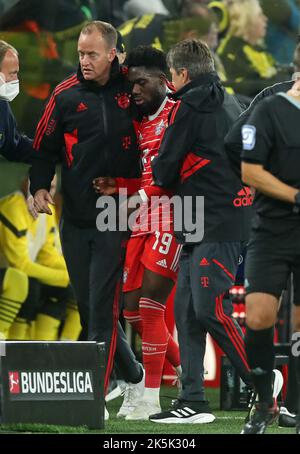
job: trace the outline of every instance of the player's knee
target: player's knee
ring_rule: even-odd
[[[246,297],[246,318],[247,326],[252,329],[257,330],[268,328],[274,325],[276,321],[277,313],[277,302],[276,298],[270,295],[255,293],[256,294],[251,294]]]
[[[294,332],[300,332],[300,317],[295,319],[293,324],[294,330]]]
[[[130,311],[137,311],[139,308],[139,301],[141,294],[141,289],[139,288],[134,290],[125,292],[124,295],[124,309]]]
[[[294,332],[300,332],[300,305],[295,305],[293,309],[293,328]]]
[[[249,308],[251,309],[247,309],[246,318],[247,326],[252,329],[255,330],[260,330],[265,329],[271,327],[275,324],[276,320],[276,318],[273,313],[269,311],[257,310],[256,311],[254,307]]]
[[[247,326],[252,329],[255,330],[261,330],[269,327],[272,326],[272,323],[271,323],[269,318],[260,314],[252,314],[248,316],[247,317]]]

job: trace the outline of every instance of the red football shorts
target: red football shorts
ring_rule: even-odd
[[[182,246],[177,243],[172,232],[161,232],[157,231],[148,234],[130,238],[127,246],[123,278],[123,292],[128,292],[136,289],[141,288],[145,268],[151,271],[176,281],[177,277],[178,262]]]

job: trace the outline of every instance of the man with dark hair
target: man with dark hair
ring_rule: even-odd
[[[300,205],[299,153],[300,143],[298,128],[300,118],[300,79],[286,92],[281,92],[265,99],[256,106],[247,122],[242,129],[243,142],[242,165],[242,179],[257,190],[254,204],[256,215],[252,224],[252,231],[248,248],[245,273],[247,327],[245,340],[246,349],[254,385],[258,395],[255,414],[245,426],[242,433],[247,434],[262,434],[277,416],[278,408],[272,397],[272,371],[275,355],[273,341],[273,329],[277,317],[279,298],[291,272],[293,273],[294,287],[294,334],[292,338],[291,352],[294,357],[298,378],[298,422],[296,426],[296,433],[300,434],[300,364],[299,347],[300,325],[300,297],[299,293],[300,279],[300,225],[299,221]]]
[[[249,207],[234,202],[243,188],[240,181],[231,171],[225,154],[223,142],[226,133],[242,110],[234,97],[226,93],[214,69],[214,61],[208,46],[199,40],[185,40],[174,46],[170,51],[167,58],[172,76],[172,81],[177,91],[174,96],[177,103],[171,114],[169,124],[163,139],[158,157],[153,160],[152,166],[155,184],[166,189],[172,188],[181,199],[183,206],[192,198],[192,206],[189,215],[197,227],[197,216],[204,220],[204,234],[197,235],[184,219],[184,227],[180,230],[175,228],[175,234],[179,242],[183,244],[183,249],[180,257],[177,290],[175,300],[175,317],[179,341],[182,370],[182,389],[180,397],[169,411],[150,416],[151,421],[159,423],[209,423],[215,419],[205,398],[203,383],[203,364],[207,332],[213,337],[235,366],[245,383],[251,386],[251,382],[242,333],[232,314],[232,305],[230,301],[223,299],[224,295],[234,283],[238,262],[247,234],[245,229],[246,213]],[[204,212],[200,213],[199,206],[201,197],[204,197]]]
[[[18,79],[19,67],[19,59],[17,50],[5,41],[1,40],[0,43],[0,153],[7,159],[11,161],[19,161],[28,163],[33,152],[31,140],[18,132],[15,118],[10,108],[9,103],[19,94],[19,83]]]
[[[105,391],[107,387],[116,350],[116,362],[124,379],[129,382],[125,394],[128,390],[132,407],[143,390],[143,369],[135,359],[119,322],[120,283],[127,233],[117,230],[110,230],[110,225],[100,231],[96,228],[97,208],[97,197],[93,188],[93,180],[99,175],[128,178],[139,176],[139,158],[134,129],[130,112],[130,95],[128,83],[116,57],[117,33],[113,26],[105,22],[93,21],[84,26],[78,39],[79,67],[77,73],[72,75],[55,88],[37,128],[34,143],[36,154],[30,174],[31,188],[36,211],[51,215],[50,205],[54,203],[49,193],[50,183],[54,173],[56,163],[62,160],[62,194],[64,199],[61,227],[61,235],[63,251],[67,266],[78,304],[83,332],[82,338],[106,343]],[[115,202],[117,206],[119,201],[117,196]]]
[[[173,220],[169,208],[168,199],[160,205],[153,199],[166,195],[166,191],[153,185],[151,162],[158,152],[161,141],[168,123],[168,116],[175,102],[167,97],[169,89],[166,76],[167,68],[165,53],[149,46],[139,46],[129,54],[127,62],[128,66],[128,78],[132,86],[132,94],[139,116],[135,127],[143,165],[142,178],[138,188],[141,200],[137,223],[133,226],[131,237],[128,243],[124,268],[124,282],[125,304],[124,317],[140,335],[142,339],[143,362],[145,370],[145,389],[143,397],[133,412],[126,416],[126,420],[148,420],[150,415],[161,411],[159,393],[165,356],[180,375],[181,370],[178,346],[175,342],[165,323],[165,309],[167,300],[177,277],[177,269],[181,246],[177,244],[173,232]],[[99,185],[105,194],[105,188],[103,178]],[[117,415],[122,417],[122,409]],[[118,178],[115,185],[117,191]]]

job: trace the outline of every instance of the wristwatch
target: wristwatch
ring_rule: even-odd
[[[296,214],[299,214],[300,212],[300,191],[298,191],[295,196],[295,203],[293,208],[293,212]]]

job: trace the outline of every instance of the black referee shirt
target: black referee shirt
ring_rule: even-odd
[[[262,164],[264,168],[280,180],[285,183],[296,188],[300,189],[300,103],[290,97],[285,93],[282,92],[265,99],[259,103],[252,113],[247,123],[242,128],[243,143],[242,160],[246,162],[253,163]],[[281,219],[292,223],[296,222],[300,224],[300,216],[293,213],[293,204],[269,197],[261,193],[257,192],[254,202],[254,207],[260,218],[267,222],[268,219]],[[276,227],[274,224],[273,231]]]

